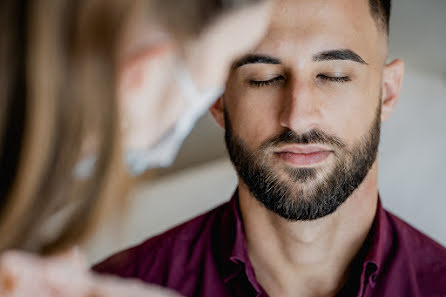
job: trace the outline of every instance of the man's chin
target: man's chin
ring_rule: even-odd
[[[291,167],[287,166],[281,170],[280,179],[285,182],[291,185],[295,185],[305,189],[309,188],[313,188],[317,185],[323,183],[324,179],[331,175],[333,170],[331,164],[326,166],[314,168],[307,168],[303,167],[301,168]]]

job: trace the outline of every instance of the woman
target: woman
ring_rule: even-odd
[[[0,193],[0,249],[3,253],[0,260],[0,296],[38,296],[58,296],[60,285],[64,288],[63,296],[109,292],[106,288],[121,287],[128,293],[129,284],[92,276],[73,254],[41,258],[18,252],[4,252],[13,249],[45,255],[54,255],[68,250],[88,234],[101,211],[117,208],[126,188],[125,164],[121,161],[125,153],[128,167],[136,174],[156,164],[147,155],[159,154],[166,165],[171,158],[162,156],[166,150],[174,154],[175,150],[156,149],[158,143],[169,148],[179,143],[188,129],[181,128],[196,117],[197,112],[190,112],[191,98],[198,94],[205,106],[212,97],[203,95],[204,90],[219,90],[223,85],[227,69],[234,58],[254,45],[264,32],[268,23],[269,3],[264,1],[154,0],[77,0],[7,0],[0,3],[0,160],[1,164]],[[75,168],[90,156],[94,156],[94,166],[80,177]],[[74,286],[64,287],[69,280]],[[62,277],[56,282],[54,275]]]

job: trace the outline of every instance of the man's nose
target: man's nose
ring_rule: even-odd
[[[317,90],[311,81],[297,78],[294,78],[288,86],[288,90],[284,93],[284,97],[282,101],[280,116],[280,125],[297,133],[304,133],[318,127],[321,116],[321,106]]]

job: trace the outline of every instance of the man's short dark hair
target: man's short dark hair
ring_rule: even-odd
[[[391,0],[369,0],[370,7],[372,16],[374,17],[380,29],[381,28],[387,34],[389,34],[389,27],[391,11]]]

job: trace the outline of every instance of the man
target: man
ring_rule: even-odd
[[[390,1],[366,0],[278,0],[267,35],[253,52],[233,64],[225,93],[211,108],[214,118],[226,131],[225,138],[229,154],[239,176],[239,186],[232,200],[216,209],[111,258],[95,267],[96,271],[137,278],[172,288],[186,296],[298,296],[446,296],[446,252],[444,248],[382,208],[377,187],[377,156],[381,122],[389,117],[398,102],[404,66],[400,59],[386,64]]]

